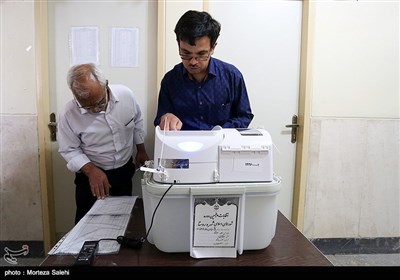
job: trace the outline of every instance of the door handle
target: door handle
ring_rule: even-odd
[[[295,143],[297,140],[297,129],[299,126],[299,124],[297,124],[298,119],[297,115],[293,115],[292,120],[292,124],[286,125],[286,127],[291,128],[291,143]]]
[[[50,132],[50,138],[52,142],[58,141],[57,140],[56,134],[57,132],[57,126],[56,117],[55,113],[51,113],[50,116],[50,123],[49,121],[48,125]]]

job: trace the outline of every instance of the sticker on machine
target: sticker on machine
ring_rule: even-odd
[[[233,161],[233,171],[250,172],[262,172],[263,170],[263,159],[259,159],[255,157],[235,157]]]

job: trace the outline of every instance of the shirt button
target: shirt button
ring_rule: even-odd
[[[199,101],[199,105],[202,105],[204,103],[200,102]]]
[[[203,116],[201,116],[200,117],[203,121]]]

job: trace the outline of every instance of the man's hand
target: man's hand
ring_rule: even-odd
[[[92,163],[88,163],[82,167],[81,170],[89,179],[89,182],[92,194],[99,199],[103,199],[107,196],[109,196],[109,190],[111,186],[106,175],[102,170]]]
[[[181,130],[182,126],[182,123],[179,118],[177,118],[174,114],[170,113],[165,113],[161,118],[160,123],[159,127],[160,125],[161,130]]]

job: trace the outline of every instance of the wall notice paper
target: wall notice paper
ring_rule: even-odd
[[[93,63],[97,65],[99,64],[99,42],[98,27],[70,27],[71,34],[70,39],[71,65],[74,65],[84,63]]]
[[[111,54],[111,67],[138,67],[138,52],[139,48],[138,35],[138,28],[112,28]]]
[[[192,230],[191,247],[190,256],[196,258],[223,257],[235,258],[237,251],[237,244],[239,213],[239,207],[240,197],[202,197],[193,196],[193,203],[191,213],[193,217]]]
[[[50,250],[49,255],[77,255],[85,241],[94,241],[106,238],[115,239],[120,235],[124,235],[131,215],[132,208],[135,203],[137,196],[119,196],[117,197],[108,197],[103,200],[97,200],[91,209],[78,223],[73,229],[69,232]],[[119,252],[120,244],[115,240],[100,240],[97,254],[115,254]]]

